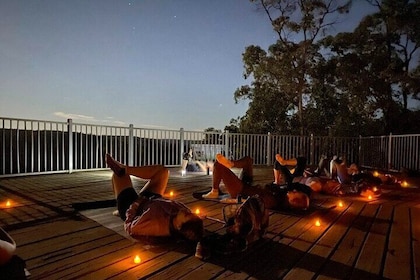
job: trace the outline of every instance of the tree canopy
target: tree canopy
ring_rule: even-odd
[[[243,54],[244,70],[244,78],[252,80],[249,84],[242,86],[235,91],[234,96],[236,103],[243,99],[249,101],[249,107],[244,117],[231,121],[230,130],[235,126],[242,132],[296,134],[304,135],[308,134],[346,136],[371,135],[390,133],[420,133],[418,121],[419,112],[410,110],[408,106],[410,98],[419,100],[420,84],[419,48],[420,30],[420,0],[364,0],[377,8],[377,12],[365,17],[353,31],[348,33],[328,34],[339,19],[347,14],[351,8],[351,1],[329,0],[320,1],[300,0],[249,0],[266,13],[279,39],[266,50],[254,45],[248,46]]]

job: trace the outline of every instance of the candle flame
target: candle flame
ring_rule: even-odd
[[[408,182],[407,181],[403,181],[401,185],[404,187],[408,187]]]
[[[195,211],[195,215],[196,213],[197,215],[200,214],[200,209],[198,207]]]
[[[340,201],[338,204],[339,207],[343,207],[343,203]]]
[[[317,220],[315,224],[317,227],[321,226],[320,220]]]
[[[372,196],[370,194],[368,197],[369,200],[372,200]]]
[[[137,254],[134,259],[134,263],[137,264],[139,264],[141,261],[141,259]]]
[[[6,207],[10,207],[11,206],[11,202],[12,201],[8,200],[6,202]]]
[[[378,171],[374,171],[373,175],[376,177],[380,176],[379,175],[379,172]]]
[[[170,191],[170,196],[172,197],[174,195],[173,191]]]

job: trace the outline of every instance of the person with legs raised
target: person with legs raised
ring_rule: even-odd
[[[115,160],[111,155],[107,154],[106,159],[107,164],[113,172],[112,179],[112,186],[117,202],[117,206],[119,214],[124,223],[125,230],[130,236],[134,238],[142,236],[172,236],[181,237],[187,240],[194,241],[200,240],[204,232],[203,223],[202,219],[195,214],[185,205],[180,202],[163,198],[169,178],[169,170],[161,165],[139,166],[131,166],[125,165]],[[130,176],[134,176],[140,178],[148,180],[138,194],[133,187],[132,181]]]

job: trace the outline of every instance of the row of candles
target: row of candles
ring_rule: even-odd
[[[380,178],[381,180],[386,182],[389,177],[393,178],[392,177],[392,176],[388,174],[383,174],[377,171],[374,171],[373,174],[373,176]],[[401,187],[408,187],[410,186],[408,182],[405,180],[401,180],[403,181],[399,181]]]

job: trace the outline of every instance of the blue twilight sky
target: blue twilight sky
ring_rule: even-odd
[[[124,126],[167,128],[173,129],[200,130],[210,127],[223,130],[232,118],[244,115],[248,105],[245,101],[235,105],[233,97],[235,89],[250,82],[243,78],[242,54],[246,46],[254,44],[266,48],[277,40],[265,13],[247,0],[50,0],[0,0],[0,117],[6,117],[60,121],[72,118],[74,122]],[[355,0],[352,11],[339,26],[340,31],[351,31],[361,17],[373,9],[363,0]]]

